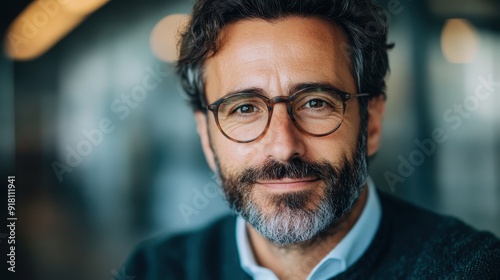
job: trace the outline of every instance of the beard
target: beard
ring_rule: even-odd
[[[273,160],[269,160],[256,167],[250,167],[236,173],[225,172],[221,168],[218,158],[215,158],[218,169],[218,174],[227,202],[232,210],[243,217],[251,226],[272,243],[281,246],[295,245],[313,240],[327,233],[335,227],[352,209],[359,197],[368,173],[367,169],[366,136],[361,131],[355,149],[355,153],[352,159],[344,157],[342,163],[336,166],[326,161],[318,162],[307,161],[301,158],[294,158],[286,162],[280,162]],[[264,191],[254,187],[258,181],[279,180],[286,178],[295,179],[317,178],[318,186],[304,190],[277,194]]]

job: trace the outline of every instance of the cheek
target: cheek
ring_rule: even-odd
[[[323,137],[315,138],[309,138],[310,140],[307,146],[310,159],[315,161],[322,160],[326,160],[335,164],[342,164],[345,157],[352,159],[355,154],[357,146],[358,138],[360,131],[360,119],[358,111],[355,107],[348,111],[347,111],[340,128],[330,135]]]
[[[333,134],[328,136],[315,139],[307,145],[308,149],[307,156],[307,160],[317,162],[326,161],[336,166],[339,166],[344,163],[344,157],[350,158],[354,155],[355,149],[355,141],[350,140],[350,133],[344,133],[337,131]]]
[[[343,134],[345,139],[347,139],[351,143],[356,144],[356,143],[361,132],[361,118],[359,105],[357,97],[347,103],[346,113],[341,127],[342,129],[341,133]]]
[[[231,141],[222,134],[216,125],[215,121],[211,120],[208,131],[210,136],[213,151],[219,162],[223,171],[228,172],[232,172],[240,170],[245,167],[258,165],[254,162],[259,154],[251,143],[239,143]]]

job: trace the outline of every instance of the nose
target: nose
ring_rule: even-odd
[[[265,145],[265,151],[267,159],[273,159],[277,161],[285,162],[296,157],[302,157],[305,152],[304,136],[298,129],[293,122],[287,111],[287,107],[286,104],[280,103],[274,106],[272,117],[268,130],[262,140]]]

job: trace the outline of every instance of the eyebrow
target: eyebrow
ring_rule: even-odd
[[[309,83],[300,83],[292,85],[287,91],[287,95],[289,96],[301,90],[307,89],[322,88],[326,88],[333,89],[338,91],[345,92],[332,84],[327,82],[311,82]],[[249,93],[258,94],[263,96],[270,97],[270,95],[264,89],[256,87],[251,87],[230,91],[222,97],[227,97],[238,94],[243,93]]]
[[[333,89],[334,90],[344,92],[344,91],[340,89],[336,86],[330,83],[326,82],[314,82],[312,83],[302,83],[294,85],[291,89],[289,93],[290,95],[298,91],[306,89],[323,88]]]

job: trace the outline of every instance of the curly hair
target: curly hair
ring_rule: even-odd
[[[385,77],[389,69],[387,50],[394,46],[387,44],[387,28],[382,8],[370,0],[215,0],[197,0],[194,5],[191,19],[185,31],[181,34],[179,59],[176,66],[176,71],[180,78],[182,87],[187,95],[189,102],[195,111],[204,110],[203,105],[205,99],[203,71],[205,60],[217,53],[219,36],[223,27],[238,20],[255,18],[271,21],[283,19],[289,16],[312,16],[325,19],[341,27],[347,36],[349,44],[344,43],[341,48],[351,61],[351,71],[357,82],[357,88],[359,92],[370,93],[370,98],[381,95],[385,97]],[[367,100],[362,100],[361,113],[366,123],[366,108]]]

